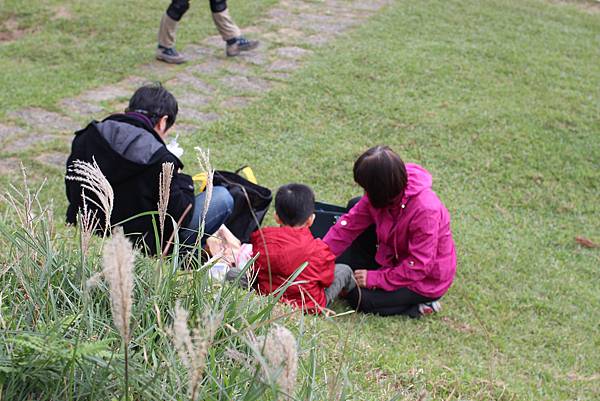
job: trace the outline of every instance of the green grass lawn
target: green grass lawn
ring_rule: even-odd
[[[350,176],[354,159],[368,147],[382,142],[397,150],[406,161],[421,163],[434,175],[434,188],[451,212],[459,262],[456,281],[443,301],[442,314],[419,320],[352,315],[317,323],[324,346],[320,348],[333,375],[342,360],[350,364],[351,400],[407,399],[458,400],[592,400],[600,398],[600,252],[579,246],[573,238],[580,235],[600,243],[600,15],[539,0],[452,0],[444,1],[398,1],[357,30],[317,51],[305,68],[295,73],[290,84],[184,140],[188,166],[194,166],[193,146],[209,147],[216,168],[231,169],[250,163],[261,182],[272,188],[294,180],[312,185],[320,200],[342,204],[359,193]],[[164,5],[153,2],[141,18],[119,26],[120,33],[101,30],[112,14],[103,8],[73,1],[77,24],[52,21],[50,11],[37,15],[35,6],[28,5],[23,24],[42,25],[39,31],[10,45],[1,45],[0,109],[14,109],[28,104],[53,105],[57,99],[126,75],[150,57],[157,20]],[[55,198],[57,216],[64,212],[62,179],[57,172],[50,176],[44,198]],[[202,15],[203,25],[183,24],[182,43],[213,28]],[[109,65],[99,73],[89,52],[102,51]],[[87,29],[99,38],[79,43],[73,38]],[[250,19],[256,8],[234,3]],[[46,45],[40,36],[45,34],[62,45]],[[47,1],[41,7],[47,11],[60,3]],[[71,57],[76,57],[78,68],[65,62]],[[344,347],[339,341],[339,332],[348,337]],[[9,13],[19,2],[7,1]],[[123,6],[132,12],[140,2]],[[194,13],[207,13],[196,4]]]

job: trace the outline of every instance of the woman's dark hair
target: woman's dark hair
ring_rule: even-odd
[[[275,206],[276,212],[279,218],[284,225],[293,227],[298,226],[306,222],[310,216],[314,213],[315,197],[311,188],[303,184],[292,183],[280,187],[277,192],[275,198]]]
[[[356,161],[353,168],[354,180],[359,185],[365,190],[371,204],[376,208],[382,208],[390,205],[397,196],[404,192],[408,180],[405,166],[399,155],[392,150],[387,146],[379,145],[369,149],[360,156]]]
[[[143,114],[147,116],[155,127],[163,116],[167,116],[167,130],[175,123],[178,112],[178,105],[174,96],[159,83],[154,84],[145,85],[136,90],[129,102],[127,112],[135,112]]]

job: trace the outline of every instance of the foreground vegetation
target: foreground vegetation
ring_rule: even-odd
[[[233,169],[250,162],[262,183],[271,187],[294,180],[312,184],[320,199],[341,204],[357,192],[350,178],[354,157],[373,143],[388,143],[407,160],[421,163],[434,174],[434,188],[450,209],[459,256],[457,281],[443,301],[443,313],[420,321],[352,315],[334,320],[304,318],[298,323],[285,322],[300,340],[302,371],[297,397],[309,400],[308,387],[318,391],[311,399],[330,399],[330,383],[346,384],[344,399],[419,399],[592,400],[600,397],[599,327],[600,303],[597,275],[600,256],[597,249],[581,247],[573,238],[579,235],[600,243],[600,146],[600,88],[599,16],[570,7],[535,0],[461,1],[397,2],[357,31],[317,52],[308,67],[296,73],[291,84],[183,141],[189,168],[193,168],[192,148],[199,143],[210,148],[217,167]],[[35,359],[39,353],[19,344],[24,372],[10,377],[37,386],[27,367],[52,366],[64,380],[94,371],[81,396],[121,394],[122,346],[112,323],[106,290],[93,291],[91,306],[84,307],[82,280],[100,268],[98,253],[83,265],[73,231],[59,227],[54,241],[40,224],[33,239],[18,226],[4,224],[2,319],[5,344],[14,344],[18,336],[43,336],[47,344],[86,344],[86,355],[52,356],[52,364]],[[158,325],[153,305],[155,301],[165,324],[182,294],[195,317],[203,309],[227,311],[225,321],[237,330],[247,327],[260,310],[269,310],[268,301],[231,290],[211,288],[202,270],[193,275],[175,274],[166,262],[138,259],[136,289],[135,328],[131,378],[132,393],[170,397],[185,393],[184,373],[168,337],[160,330],[145,331]],[[218,347],[207,363],[216,378],[230,367],[240,375],[228,389],[250,391],[238,386],[248,373],[231,362],[213,365],[227,360],[223,350],[230,346],[252,355],[240,337],[224,326],[217,333]],[[62,174],[26,160],[36,179],[48,173],[50,182],[40,196],[44,204],[54,198],[55,221],[63,216]],[[35,280],[36,296],[25,298],[18,274],[22,266]],[[68,399],[73,388],[56,379],[57,398]],[[155,273],[162,265],[167,292],[154,287]],[[33,101],[28,97],[13,101],[8,96],[4,102],[13,108]],[[220,389],[223,382],[210,379],[206,391]],[[268,321],[274,317],[270,311],[254,321]],[[4,208],[6,220],[14,220],[14,211]],[[160,363],[178,367],[173,371],[163,370]],[[27,388],[13,380],[12,388]],[[258,334],[266,332],[267,326],[257,328]]]

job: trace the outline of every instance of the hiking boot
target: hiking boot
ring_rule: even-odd
[[[242,51],[248,51],[257,48],[260,42],[257,40],[249,40],[243,37],[239,37],[231,40],[227,41],[226,50],[226,55],[230,57],[239,55]]]
[[[187,61],[185,57],[180,53],[176,51],[174,47],[168,48],[159,45],[156,51],[156,59],[171,64],[181,64]]]
[[[434,302],[423,303],[418,305],[418,310],[421,316],[428,315],[439,312],[441,310],[441,306],[440,302],[436,301],[432,301]]]

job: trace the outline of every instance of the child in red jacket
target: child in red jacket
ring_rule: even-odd
[[[260,253],[253,268],[258,277],[255,286],[261,294],[269,294],[284,286],[290,277],[305,261],[309,263],[291,285],[287,289],[282,297],[282,301],[296,306],[309,313],[320,313],[324,307],[329,306],[342,290],[351,291],[355,286],[352,270],[349,266],[335,263],[335,257],[327,245],[320,239],[315,239],[309,229],[315,219],[314,210],[315,196],[310,187],[302,184],[289,184],[278,188],[275,199],[275,219],[280,227],[268,227],[254,232],[251,237],[254,253]]]

